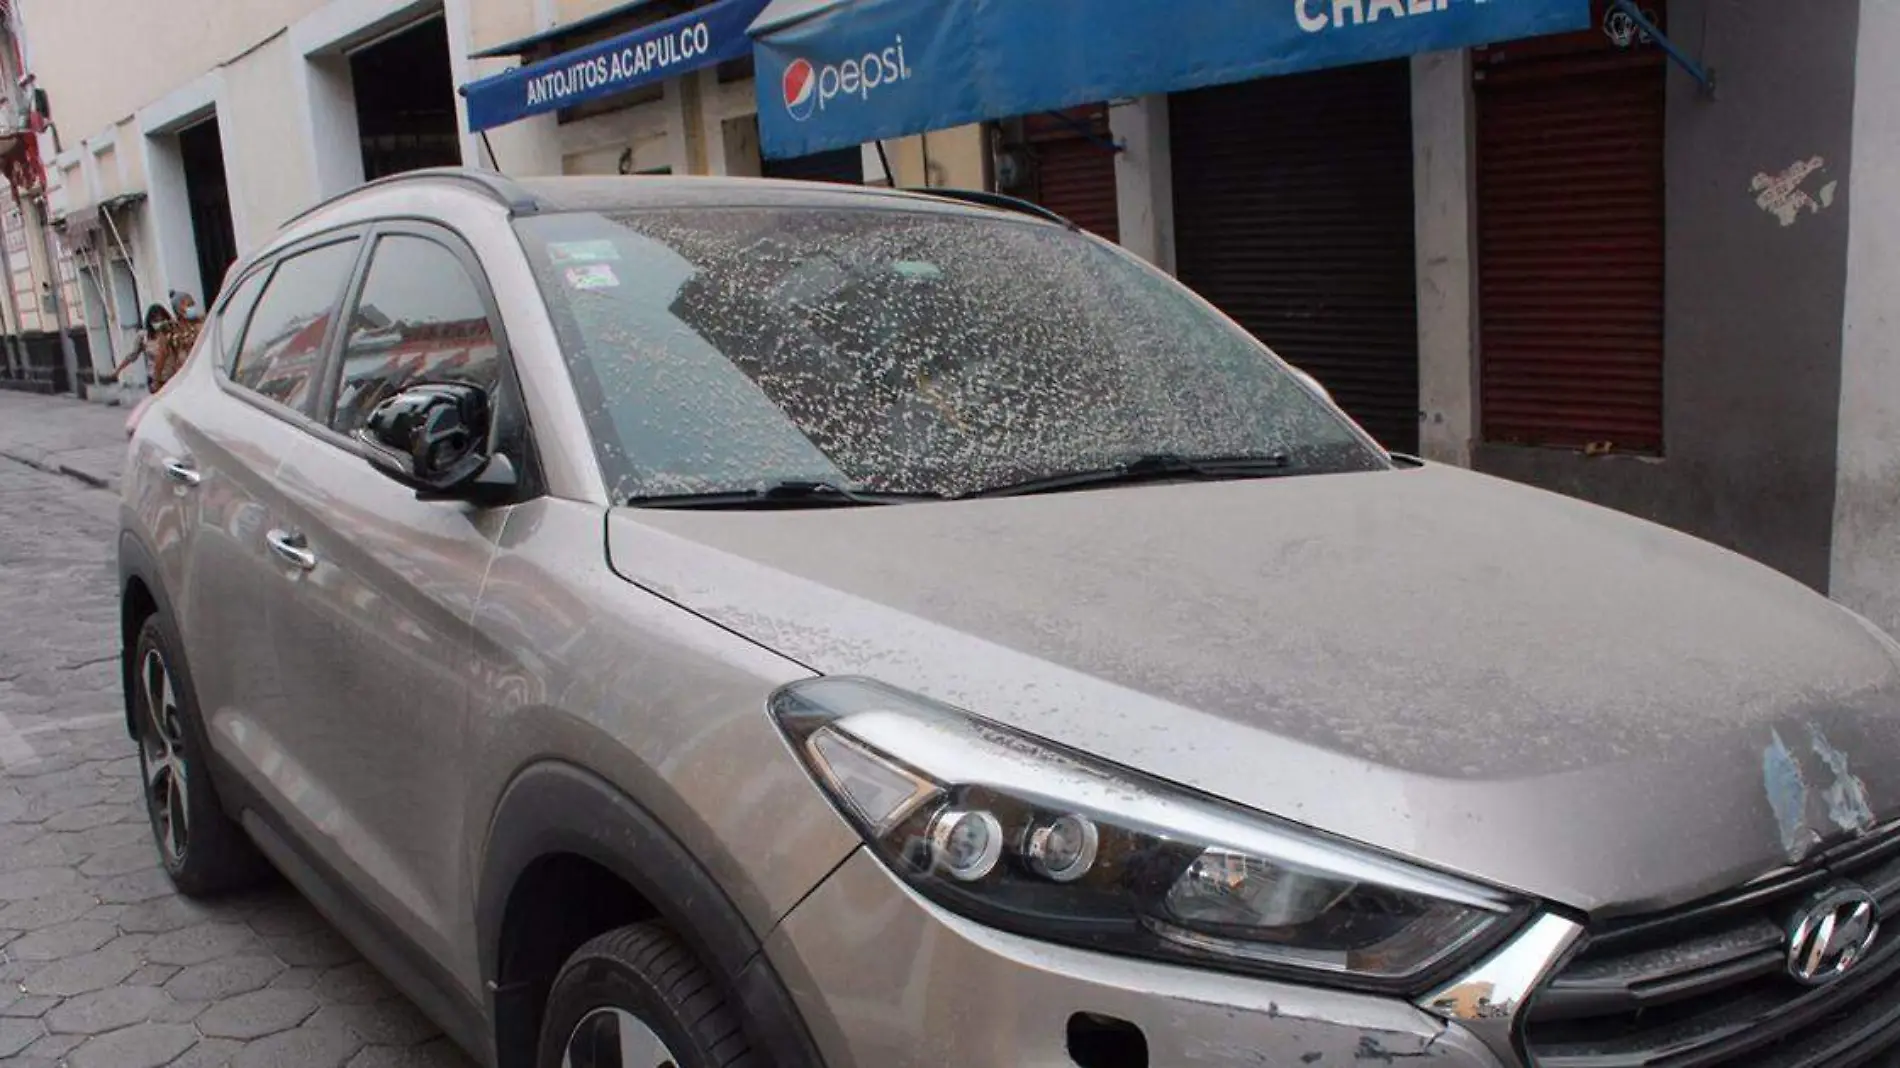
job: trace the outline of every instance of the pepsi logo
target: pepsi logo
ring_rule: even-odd
[[[787,66],[782,79],[782,87],[784,102],[788,112],[794,120],[804,121],[811,115],[817,100],[817,76],[811,63],[803,58],[796,58]]]

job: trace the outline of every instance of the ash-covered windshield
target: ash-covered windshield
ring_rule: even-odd
[[[958,496],[1066,472],[1102,469],[1142,456],[1280,456],[1294,473],[1382,468],[1387,461],[1259,344],[1175,284],[1120,251],[1056,226],[1011,218],[919,210],[732,207],[537,215],[516,221],[557,329],[612,495],[618,500],[750,490],[788,481],[823,483],[867,491]]]

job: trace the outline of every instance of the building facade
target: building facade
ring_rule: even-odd
[[[758,89],[748,57],[471,133],[464,85],[706,7],[702,0],[181,0],[12,0],[23,68],[46,93],[45,194],[6,219],[19,330],[57,331],[44,291],[58,273],[91,379],[131,347],[140,309],[176,289],[213,297],[230,260],[313,202],[390,171],[455,161],[516,174],[733,174],[988,188],[1037,200],[1176,274],[1323,383],[1390,447],[1540,485],[1666,523],[1748,554],[1900,631],[1900,357],[1885,308],[1900,254],[1900,115],[1888,108],[1886,47],[1900,39],[1900,13],[1883,0],[1644,0],[1639,9],[1599,0],[1581,31],[1010,116],[782,161],[762,157]],[[1357,0],[1294,2],[1302,23],[1366,16]]]

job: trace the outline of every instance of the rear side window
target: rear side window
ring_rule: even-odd
[[[267,284],[244,333],[231,375],[236,383],[295,410],[303,408],[311,393],[322,358],[323,343],[345,282],[356,260],[357,241],[348,240],[295,255],[280,262]]]
[[[329,424],[344,434],[363,427],[372,409],[386,397],[420,382],[461,382],[495,390],[499,376],[499,347],[477,286],[453,251],[431,239],[398,233],[378,239],[349,327],[336,406]]]
[[[222,364],[228,374],[234,369],[246,323],[269,274],[270,270],[261,270],[253,273],[242,280],[218,313],[217,336],[221,346]]]

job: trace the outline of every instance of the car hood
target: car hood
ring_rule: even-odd
[[[743,511],[616,510],[609,519],[610,560],[622,576],[822,673],[870,676],[1246,806],[1599,915],[1655,909],[1712,893],[1789,864],[1900,809],[1900,673],[1894,646],[1870,626],[1793,581],[1728,551],[1606,509],[1458,469],[1430,466],[1381,472],[1112,488],[1048,495],[874,508]]]

